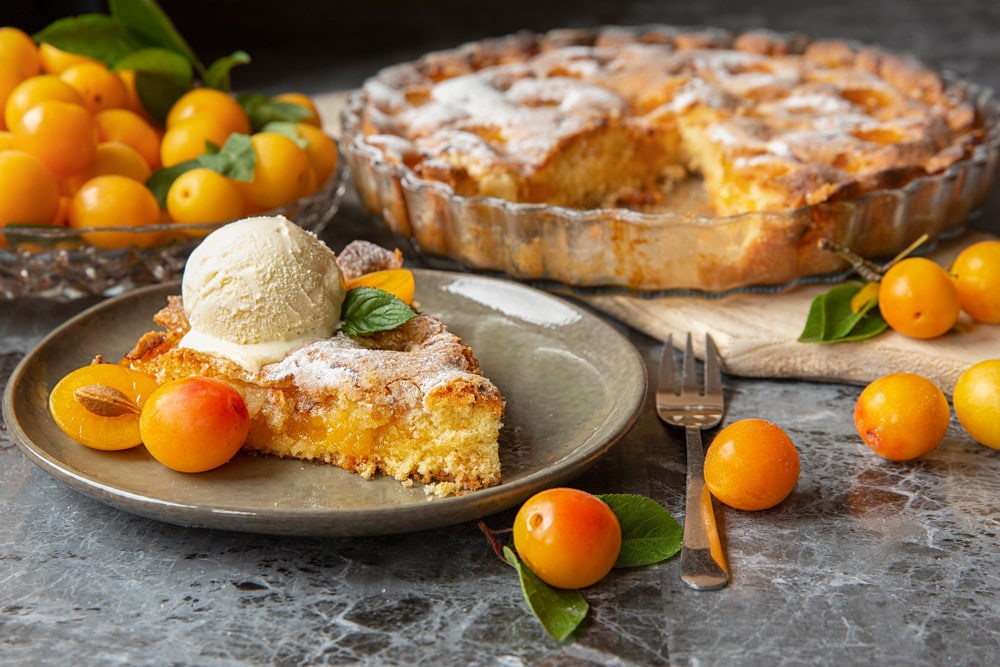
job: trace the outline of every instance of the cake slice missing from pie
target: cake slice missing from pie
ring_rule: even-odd
[[[324,462],[370,477],[380,473],[406,482],[417,481],[428,485],[428,492],[443,495],[492,486],[500,483],[499,434],[504,412],[504,399],[495,385],[484,376],[470,347],[433,316],[418,314],[395,328],[360,336],[349,336],[338,330],[326,336],[293,335],[279,355],[270,348],[274,341],[225,341],[202,345],[204,336],[191,336],[200,304],[193,311],[185,301],[196,289],[186,283],[183,297],[173,295],[153,319],[164,328],[144,335],[122,361],[125,366],[153,375],[161,382],[192,375],[214,376],[231,384],[245,397],[252,421],[244,452]],[[348,278],[372,271],[400,266],[399,256],[365,242],[355,242],[337,257],[337,269]],[[289,229],[283,221],[266,235],[298,235],[299,228]],[[242,356],[243,350],[258,352],[263,344],[271,357]],[[230,303],[231,318],[239,321],[241,307]],[[226,296],[248,301],[247,289]],[[272,308],[269,319],[284,318]],[[294,316],[296,324],[307,317]],[[193,254],[190,263],[202,260]],[[258,283],[255,291],[267,290]]]

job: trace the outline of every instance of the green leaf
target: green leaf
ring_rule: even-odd
[[[200,156],[199,160],[204,159],[203,166],[207,166],[232,179],[249,182],[253,180],[254,169],[256,164],[256,154],[250,136],[242,134],[231,134],[217,153],[218,158],[214,158],[209,154]]]
[[[154,74],[173,79],[187,87],[191,86],[194,80],[192,65],[182,56],[167,49],[156,47],[148,47],[135,50],[118,60],[113,66],[113,70],[134,70],[138,73]]]
[[[238,96],[237,100],[247,113],[254,131],[259,131],[269,124],[277,122],[293,123],[300,122],[311,114],[308,109],[294,103],[273,101],[270,97],[260,93],[249,93]]]
[[[417,315],[409,306],[393,294],[377,288],[364,286],[355,288],[348,291],[343,304],[341,330],[345,334],[353,336],[363,335],[396,328]]]
[[[671,558],[680,551],[683,531],[681,525],[660,504],[648,497],[629,494],[597,495],[611,507],[618,519],[622,530],[622,546],[614,567],[619,568],[635,567],[653,564]]]
[[[827,297],[827,293],[821,293],[815,297],[811,303],[806,322],[798,340],[801,342],[822,342],[825,328],[825,304]]]
[[[834,326],[830,336],[830,340],[837,341],[844,340],[852,336],[852,333],[855,329],[866,317],[868,310],[854,311],[848,307],[848,310],[834,313],[835,319],[833,320]],[[827,304],[832,305],[829,299]]]
[[[270,99],[266,94],[259,92],[248,92],[237,95],[236,100],[243,108],[248,115],[252,114],[257,106],[267,103]]]
[[[123,24],[107,15],[94,13],[59,19],[32,35],[38,43],[47,43],[61,50],[94,58],[110,67],[129,54],[142,47],[142,43],[135,38]]]
[[[137,94],[143,106],[153,119],[163,125],[171,107],[190,88],[186,84],[172,77],[154,73],[137,72],[135,79],[135,85]]]
[[[502,550],[506,560],[518,573],[523,595],[529,607],[549,635],[558,641],[562,641],[569,637],[585,618],[590,606],[578,591],[553,588],[537,577],[519,558],[512,549],[505,546]]]
[[[174,103],[192,87],[194,76],[191,65],[183,56],[163,48],[144,48],[133,52],[118,60],[113,67],[114,70],[134,70],[136,74],[135,83],[137,94],[144,107],[152,117],[162,124]]]
[[[876,310],[859,320],[851,329],[849,333],[831,342],[855,342],[875,337],[888,329],[888,325],[882,317],[880,313]]]
[[[159,204],[161,209],[166,209],[166,203],[167,197],[170,187],[176,179],[178,177],[185,172],[200,165],[196,160],[189,160],[172,166],[158,169],[147,179],[146,184],[147,188],[154,194]]]
[[[183,57],[201,71],[203,66],[195,53],[177,30],[172,22],[154,0],[109,0],[109,9],[110,15],[146,46],[159,47],[173,52]]]
[[[252,180],[256,160],[256,156],[249,136],[240,134],[232,134],[221,148],[206,141],[206,152],[194,159],[156,170],[146,182],[147,187],[151,190],[162,208],[166,208],[166,201],[171,185],[179,176],[189,170],[201,167],[208,168],[232,179],[248,182]]]
[[[824,343],[847,342],[867,339],[885,331],[887,325],[873,302],[855,313],[851,306],[851,299],[864,287],[864,283],[848,282],[834,287],[816,297],[810,305],[810,309],[799,341],[807,343]]]
[[[237,51],[227,56],[220,58],[213,62],[205,73],[203,79],[203,84],[205,87],[212,88],[228,92],[231,90],[231,72],[233,68],[239,65],[249,64],[251,61],[249,54],[243,51]]]
[[[296,142],[299,147],[304,149],[308,147],[309,143],[299,132],[295,123],[283,121],[272,121],[263,126],[262,131],[271,132],[284,135]]]

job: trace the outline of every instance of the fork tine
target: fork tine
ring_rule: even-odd
[[[674,363],[672,341],[672,334],[668,334],[664,344],[660,362],[657,388],[669,388],[670,393],[676,393],[676,387],[674,377]]]
[[[706,334],[705,341],[705,394],[722,392],[722,382],[719,353],[715,344],[710,335]]]
[[[691,332],[688,332],[686,340],[685,351],[683,361],[683,387],[684,391],[698,391],[698,380],[695,367],[695,357],[693,352]]]

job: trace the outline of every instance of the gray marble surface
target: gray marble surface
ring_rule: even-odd
[[[864,447],[853,429],[851,414],[859,388],[845,385],[725,378],[729,420],[764,417],[784,426],[801,451],[802,472],[797,489],[780,507],[755,514],[719,508],[733,580],[723,591],[698,593],[682,586],[676,559],[651,567],[616,573],[586,592],[592,611],[580,635],[563,645],[550,640],[526,609],[513,570],[496,558],[474,522],[420,533],[372,538],[285,538],[185,528],[151,521],[107,507],[71,489],[31,464],[0,424],[0,664],[9,665],[500,665],[819,665],[823,664],[986,665],[1000,661],[1000,453],[973,443],[954,420],[942,445],[925,459],[901,465],[880,460]],[[907,2],[850,0],[820,7],[798,2],[744,3],[710,0],[678,8],[654,3],[583,3],[592,10],[563,15],[565,25],[656,20],[681,24],[753,25],[851,37],[913,51],[934,64],[995,88],[1000,87],[1000,4],[985,1]],[[616,447],[572,483],[591,492],[636,492],[654,498],[682,518],[683,439],[660,425],[648,404],[634,428]],[[0,304],[0,382],[5,383],[18,361],[48,331],[95,300],[58,304],[28,299]],[[388,242],[383,231],[348,201],[323,236],[335,249],[359,235]],[[316,61],[315,89],[349,86],[385,55],[352,63]],[[650,365],[659,354],[660,344],[622,327]],[[1000,230],[1000,196],[994,192],[978,225]],[[511,524],[513,510],[487,518],[494,529]]]

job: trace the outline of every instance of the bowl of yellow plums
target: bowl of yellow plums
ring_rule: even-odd
[[[136,286],[178,278],[190,253],[209,232],[233,220],[254,215],[283,215],[317,235],[335,214],[344,191],[343,169],[336,143],[325,131],[312,98],[299,92],[234,94],[229,88],[229,70],[250,60],[239,51],[204,67],[155,3],[144,4],[147,16],[115,15],[113,2],[111,14],[89,14],[59,19],[32,36],[12,25],[0,29],[0,300],[33,296],[65,301],[87,295],[112,295]],[[130,40],[102,40],[102,34],[130,34]],[[130,22],[143,22],[142,32]]]

